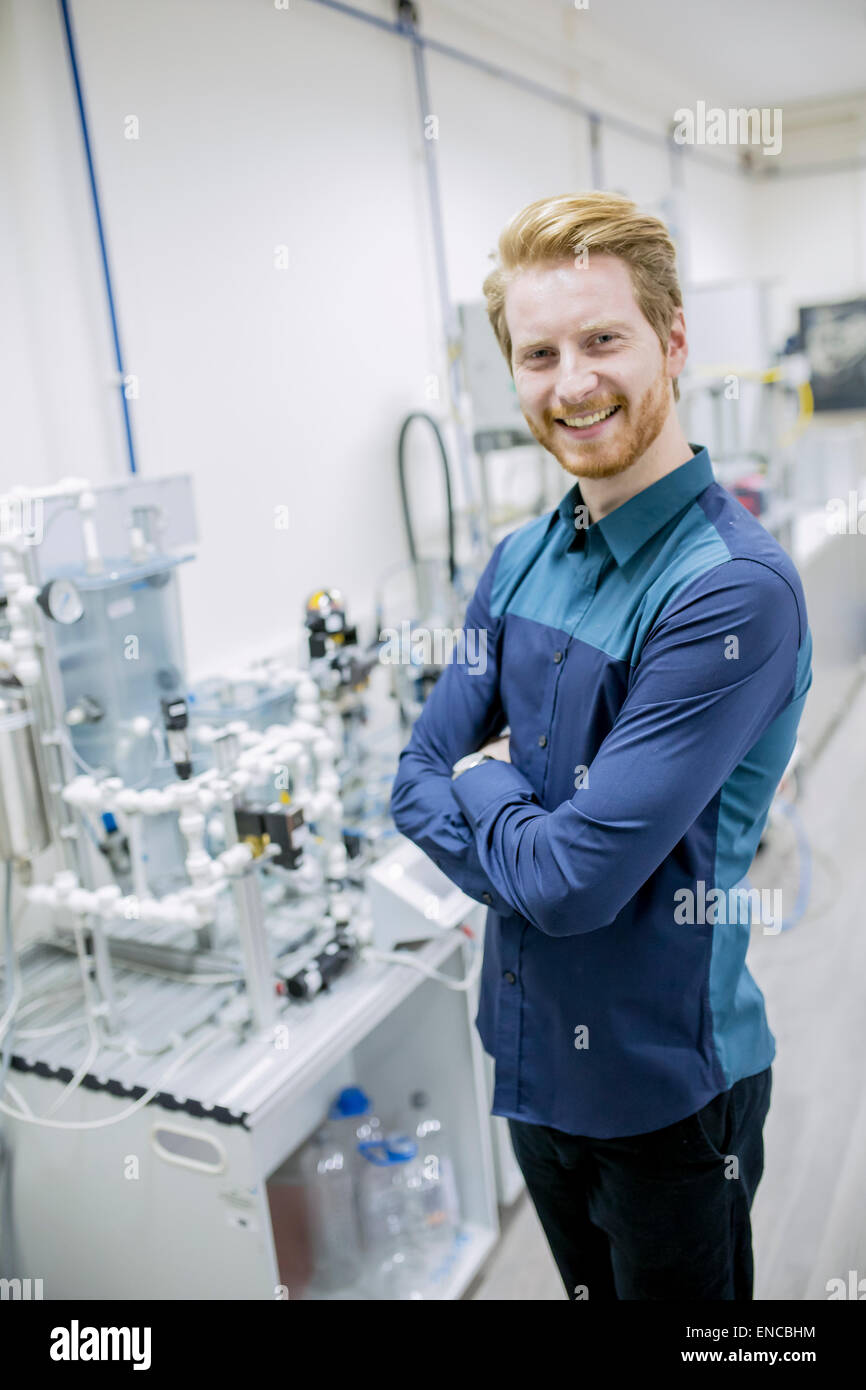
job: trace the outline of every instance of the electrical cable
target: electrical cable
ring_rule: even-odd
[[[435,419],[427,412],[415,411],[406,416],[401,427],[398,442],[398,476],[406,536],[411,560],[417,567],[418,559],[416,543],[412,525],[406,481],[405,441],[410,425],[416,420],[425,420],[434,432],[442,464],[446,498],[448,531],[448,563],[450,584],[454,586],[456,574],[454,527],[454,513],[450,473],[447,452],[441,431]]]
[[[88,1020],[85,1015],[75,1019],[43,1028],[27,1029],[16,1029],[16,1035],[17,1039],[33,1039],[53,1036],[65,1032],[88,1026]]]
[[[78,64],[73,28],[67,0],[58,0],[66,38],[67,50],[74,87],[101,258],[101,262],[112,336],[130,471],[134,475],[137,469],[130,410],[126,392],[126,377],[108,253],[102,218],[97,178],[92,153],[84,98]]]
[[[16,1026],[16,1038],[20,1040],[51,1036],[89,1025],[88,1015],[84,1014],[43,1028],[22,1029]],[[30,999],[18,1009],[16,1019],[17,1025],[30,1013],[37,1012],[48,1004],[54,1004],[66,994],[82,995],[80,985],[45,993]]]
[[[137,962],[114,960],[116,965],[139,972],[163,977],[177,983],[200,985],[224,985],[241,983],[244,979],[243,973],[232,974],[228,973],[210,975],[200,974],[193,972],[174,972],[167,969],[149,964],[145,965]]]
[[[24,994],[22,1006],[17,1013],[19,1021],[27,1015],[36,1011],[45,1005],[46,1001],[53,1002],[67,994],[81,995],[81,987],[79,982],[50,991],[44,991],[36,995],[30,995]]]
[[[68,1098],[78,1087],[101,1049],[101,1040],[93,1019],[88,1016],[87,1023],[89,1038],[89,1044],[82,1061],[74,1074],[59,1095],[52,1103],[43,1118],[48,1118],[53,1115]]]
[[[79,755],[66,728],[60,728],[60,735],[65,747],[75,761],[84,772],[98,781],[109,774],[110,770],[105,767],[98,768],[90,765]]]
[[[468,991],[474,986],[481,972],[483,958],[473,937],[468,939],[473,949],[474,959],[467,973],[462,980],[457,980],[440,972],[425,962],[415,957],[397,952],[380,951],[367,946],[362,949],[362,957],[408,966],[450,989],[458,991]]]
[[[60,1121],[15,1111],[0,1099],[0,1111],[20,1121],[48,1127],[69,1130],[87,1130],[104,1128],[128,1118],[153,1100],[173,1074],[207,1044],[211,1042],[219,1035],[234,1036],[234,1030],[226,1027],[212,1027],[174,1060],[155,1084],[130,1106],[118,1114],[91,1121]]]
[[[17,1103],[25,1116],[30,1117],[34,1116],[32,1110],[26,1100],[12,1083],[7,1080],[5,1083],[5,1090]],[[0,1102],[0,1108],[2,1108],[2,1102]]]

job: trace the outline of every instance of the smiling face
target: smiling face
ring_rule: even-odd
[[[591,253],[585,266],[566,260],[528,266],[507,285],[504,311],[512,343],[512,369],[519,403],[533,436],[575,477],[609,478],[628,469],[646,453],[674,410],[672,382],[684,365],[687,352],[682,311],[677,309],[667,353],[636,302],[628,263],[616,256]]]

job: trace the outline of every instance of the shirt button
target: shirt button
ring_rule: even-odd
[[[486,904],[492,904],[492,895],[488,892],[484,892],[482,895],[482,901]]]
[[[504,978],[506,982],[510,984],[514,984],[516,980],[516,977],[514,973],[507,970],[504,974]]]
[[[538,745],[543,748],[546,746],[548,741],[546,735],[541,735],[538,739]]]
[[[561,662],[563,653],[560,651],[556,651],[553,655],[553,662],[557,663]]]

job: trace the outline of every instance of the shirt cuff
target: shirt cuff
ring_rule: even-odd
[[[485,811],[493,804],[509,798],[516,800],[535,800],[533,788],[524,776],[512,763],[496,759],[482,763],[463,772],[452,783],[452,789],[455,799],[471,824],[477,829]]]

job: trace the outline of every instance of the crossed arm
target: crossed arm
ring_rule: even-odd
[[[490,744],[507,724],[500,688],[502,625],[490,612],[490,592],[501,545],[492,556],[466,612],[466,627],[486,630],[487,665],[483,673],[452,662],[434,686],[400,761],[390,805],[397,828],[422,848],[467,895],[488,903],[501,915],[521,917],[549,935],[564,936],[595,930],[611,923],[682,838],[740,761],[783,710],[778,733],[792,751],[802,698],[793,702],[801,620],[795,596],[783,576],[751,560],[732,560],[703,575],[666,606],[645,641],[620,712],[589,767],[584,785],[553,811],[543,809],[525,775],[498,750],[497,760],[469,769],[452,782],[452,764],[464,754]]]

